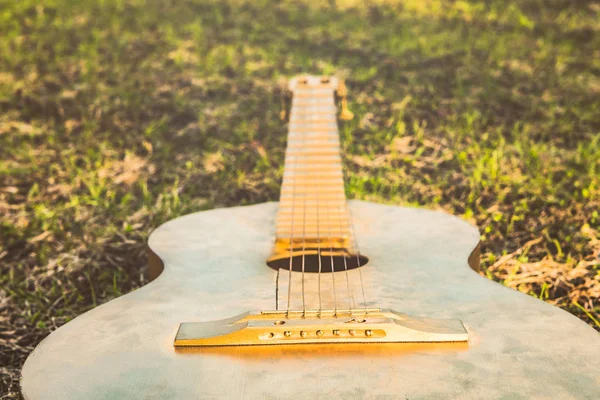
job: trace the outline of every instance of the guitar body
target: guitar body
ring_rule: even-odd
[[[172,344],[180,323],[224,319],[251,310],[274,309],[277,294],[280,308],[285,308],[285,293],[276,293],[278,273],[264,264],[273,247],[273,227],[278,203],[208,211],[181,217],[158,228],[149,238],[149,247],[163,261],[163,274],[144,287],[85,313],[52,333],[32,352],[22,371],[22,390],[25,400],[190,399],[232,398],[239,399],[354,399],[367,398],[432,399],[600,399],[600,338],[597,332],[567,312],[483,278],[469,268],[468,259],[478,244],[479,234],[475,228],[457,218],[437,212],[351,201],[350,205],[361,250],[371,261],[360,269],[369,306],[393,309],[410,315],[437,318],[460,318],[469,332],[469,346],[425,344],[309,345],[265,346],[176,350]],[[343,283],[343,272],[335,273]]]

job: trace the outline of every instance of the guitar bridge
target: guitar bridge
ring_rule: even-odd
[[[311,310],[287,312],[283,311],[263,311],[259,313],[245,313],[232,318],[217,321],[181,323],[174,342],[174,347],[252,346],[261,345],[356,343],[364,343],[467,342],[468,334],[460,319],[435,319],[414,317],[388,310],[372,309],[358,309],[356,310]]]

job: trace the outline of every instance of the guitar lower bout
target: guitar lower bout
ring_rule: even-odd
[[[600,398],[600,338],[593,329],[570,314],[534,298],[504,287],[473,272],[468,261],[479,241],[478,230],[457,218],[437,212],[349,201],[359,242],[370,262],[360,269],[369,308],[393,309],[420,318],[462,320],[469,334],[468,344],[450,343],[343,344],[177,348],[172,346],[181,322],[219,321],[252,310],[274,309],[277,285],[279,281],[279,301],[285,311],[287,275],[284,270],[275,271],[264,264],[272,252],[273,232],[268,223],[276,217],[277,203],[208,211],[180,217],[158,228],[149,238],[149,247],[160,259],[165,270],[148,285],[89,311],[56,330],[37,347],[23,366],[21,385],[25,400],[187,399],[196,398],[320,398],[326,396],[333,399],[395,397],[416,399],[547,398],[573,399]],[[335,272],[338,294],[346,290],[345,271]],[[300,272],[292,272],[292,293],[300,294]],[[235,230],[237,237],[232,244],[231,235]]]

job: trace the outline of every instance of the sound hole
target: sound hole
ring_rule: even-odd
[[[334,255],[333,257],[329,255],[320,255],[321,262],[320,263],[322,273],[328,273],[332,272],[332,258],[333,260],[333,271],[336,272],[354,269],[367,264],[368,258],[362,255],[357,256],[355,255],[350,256]],[[319,257],[315,254],[309,254],[304,256],[298,255],[292,257],[292,271],[302,272],[303,261],[304,263],[304,271],[310,273],[319,273]],[[267,265],[274,269],[282,269],[289,270],[290,266],[290,257],[268,261]]]

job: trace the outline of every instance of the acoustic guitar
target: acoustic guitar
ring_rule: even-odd
[[[335,91],[341,96],[343,118],[348,116],[344,85],[335,77],[302,76],[289,80],[293,98],[280,202],[200,212],[180,217],[159,227],[149,238],[150,274],[155,279],[145,286],[83,314],[50,334],[27,359],[22,371],[22,394],[26,400],[198,399],[600,399],[600,337],[596,331],[567,312],[477,275],[479,230],[456,217],[439,212],[346,200],[337,127]]]

